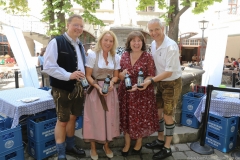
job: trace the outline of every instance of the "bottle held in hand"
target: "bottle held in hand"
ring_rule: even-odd
[[[109,73],[104,81],[103,88],[102,87],[102,92],[103,94],[107,94],[108,93],[108,89],[110,85],[110,76]]]
[[[144,81],[144,77],[143,72],[141,67],[138,74],[137,85],[138,88],[143,88],[143,86],[141,86],[141,83],[145,82]]]
[[[132,89],[132,87],[131,80],[128,74],[126,74],[125,77],[125,82],[126,90],[128,90]]]
[[[88,82],[85,76],[84,78],[80,78],[80,81],[84,89],[87,89],[89,86]],[[80,71],[79,69],[78,71]]]
[[[84,89],[87,89],[89,86],[88,82],[86,78],[81,78],[80,80],[82,85]]]

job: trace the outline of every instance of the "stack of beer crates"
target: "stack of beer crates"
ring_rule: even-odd
[[[230,117],[224,117],[209,113],[209,115],[207,125],[207,129],[205,143],[222,152],[228,152],[234,149],[237,143],[237,137],[239,121],[239,117],[234,117],[236,116]]]
[[[19,125],[14,128],[11,128],[12,124],[12,119],[7,117],[0,116],[0,160],[23,160],[24,158],[24,154],[22,140],[21,126]]]
[[[182,103],[182,110],[181,123],[182,125],[194,128],[199,128],[200,124],[196,117],[194,116],[194,112],[195,112],[198,106],[205,94],[203,93],[189,92],[184,95],[183,94]]]
[[[56,153],[56,144],[54,136],[54,131],[57,120],[56,116],[56,112],[55,114],[51,111],[47,111],[38,114],[27,119],[27,126],[28,146],[28,153],[33,157],[38,160],[41,160],[52,155]]]

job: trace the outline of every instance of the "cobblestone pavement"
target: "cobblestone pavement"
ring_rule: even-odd
[[[164,159],[165,160],[234,160],[234,159],[235,158],[231,157],[231,153],[223,153],[215,149],[214,150],[214,154],[208,155],[201,155],[194,152],[190,149],[190,143],[186,143],[188,144],[174,144],[171,146],[172,150],[172,156]],[[151,160],[153,155],[153,151],[145,148],[143,146],[142,151],[142,158],[138,155],[131,156],[131,155],[124,159],[125,158],[121,156],[121,148],[112,148],[114,155],[114,157],[110,160]],[[108,160],[103,150],[98,150],[99,160]],[[87,155],[86,158],[81,158],[81,160],[92,160],[91,159],[89,154],[89,150],[85,150]],[[80,160],[79,158],[72,157],[67,155],[67,159],[70,160]],[[25,154],[25,160],[35,160],[31,157],[28,157],[30,156],[26,153]],[[57,159],[56,155],[53,155],[53,156],[46,159],[44,160],[57,160]],[[155,154],[158,150],[154,150]],[[240,160],[240,158],[236,159],[235,160]]]

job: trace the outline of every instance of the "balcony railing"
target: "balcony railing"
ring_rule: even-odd
[[[27,32],[33,32],[41,34],[46,35],[49,28],[49,24],[47,23],[41,22],[41,20],[36,17],[32,16],[33,15],[27,16],[13,15],[7,14],[4,10],[0,9],[0,24],[3,24],[13,26]]]
[[[201,40],[199,39],[183,39],[185,40],[181,40],[180,45],[184,45],[193,46],[201,46]]]

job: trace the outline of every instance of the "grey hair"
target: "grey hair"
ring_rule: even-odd
[[[77,14],[74,14],[70,16],[67,20],[68,25],[70,22],[71,24],[72,19],[75,18],[82,19],[82,16]]]
[[[160,27],[164,27],[164,26],[160,19],[156,18],[152,19],[148,22],[147,26],[148,25],[154,23],[159,23]]]

